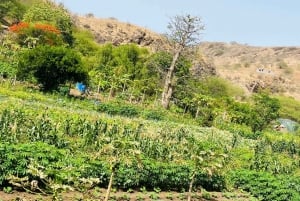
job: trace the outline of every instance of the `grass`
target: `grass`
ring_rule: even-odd
[[[278,99],[279,99],[281,107],[280,112],[280,116],[283,118],[288,118],[298,122],[300,122],[300,101],[298,101],[295,99],[291,97],[277,96],[275,97]]]

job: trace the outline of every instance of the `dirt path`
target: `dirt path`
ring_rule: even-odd
[[[100,201],[104,200],[105,189],[94,189],[85,193],[77,192],[70,192],[62,193],[55,197],[51,195],[44,196],[46,195],[31,194],[24,192],[18,192],[14,191],[11,193],[5,193],[2,191],[0,191],[0,201]],[[188,199],[186,193],[172,192],[123,192],[120,191],[116,192],[112,192],[110,197],[110,201],[183,201]],[[223,193],[219,192],[205,192],[201,194],[200,192],[195,192],[197,193],[193,193],[192,201],[205,201],[209,200],[214,201],[248,201],[252,200],[248,194],[237,192],[227,192]]]

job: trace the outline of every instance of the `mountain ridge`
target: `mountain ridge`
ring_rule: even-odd
[[[213,59],[215,65],[220,76],[225,78],[243,87],[248,89],[251,93],[256,84],[257,91],[260,88],[269,90],[276,93],[282,93],[286,95],[295,97],[296,99],[300,99],[300,84],[296,81],[300,80],[300,47],[261,47],[238,44],[234,42],[230,43],[214,42],[202,42],[199,47],[205,55]]]
[[[300,79],[300,47],[285,46],[269,47],[252,46],[235,42],[228,43],[224,42],[209,42],[203,41],[198,46],[204,60],[201,65],[208,63],[210,64],[201,68],[204,69],[208,66],[215,68],[215,70],[209,70],[226,79],[245,89],[247,93],[255,92],[261,89],[265,89],[275,93],[285,94],[300,100],[300,84],[296,81]],[[114,18],[96,18],[91,14],[84,16],[73,16],[77,26],[92,31],[96,41],[101,44],[109,42],[116,45],[127,43],[135,43],[141,46],[146,46],[155,51],[161,49],[168,49],[167,44],[163,35],[154,32],[146,28],[131,24],[127,22],[122,22]]]

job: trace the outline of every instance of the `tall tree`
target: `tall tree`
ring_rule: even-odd
[[[179,57],[187,47],[197,44],[200,40],[200,35],[202,30],[204,30],[204,26],[200,17],[193,16],[189,15],[178,15],[172,18],[168,26],[169,32],[167,36],[172,45],[174,50],[172,62],[169,68],[165,78],[165,82],[163,90],[161,103],[164,108],[168,109],[172,95],[176,82],[173,78],[174,78],[174,73],[176,69],[176,64]]]

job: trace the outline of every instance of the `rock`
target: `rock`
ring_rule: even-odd
[[[194,76],[200,78],[210,76],[216,75],[216,69],[214,65],[214,64],[204,60],[205,59],[199,59],[201,60],[194,61],[192,65],[191,71]]]

